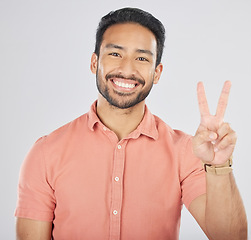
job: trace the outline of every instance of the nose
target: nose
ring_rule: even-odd
[[[137,71],[137,69],[136,69],[134,61],[132,59],[124,57],[121,61],[119,67],[119,74],[121,74],[125,76],[126,77],[135,76]]]

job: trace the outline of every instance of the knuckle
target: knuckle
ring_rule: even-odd
[[[231,127],[229,123],[224,123],[224,127],[227,131],[231,130]]]
[[[221,143],[222,147],[225,146],[232,145],[230,144],[235,144],[237,140],[236,133],[234,132],[230,133],[232,134],[228,134],[226,135]]]
[[[237,135],[235,131],[232,131],[233,141],[234,142],[238,141],[237,140]]]

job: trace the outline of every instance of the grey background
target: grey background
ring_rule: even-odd
[[[52,0],[34,1],[0,0],[0,131],[0,185],[1,189],[0,206],[0,239],[15,239],[15,222],[14,213],[17,196],[16,191],[20,166],[26,154],[35,140],[88,111],[91,104],[97,97],[95,78],[89,70],[90,59],[94,46],[95,31],[100,18],[111,10],[127,6],[139,7],[149,11],[163,22],[167,31],[167,38],[165,52],[163,58],[164,70],[159,84],[155,86],[146,102],[153,113],[159,116],[174,128],[180,129],[190,134],[194,134],[199,124],[199,114],[196,95],[196,82],[204,81],[210,108],[214,112],[224,80],[231,80],[233,84],[225,119],[237,132],[238,140],[234,156],[234,172],[249,218],[251,217],[250,190],[250,178],[251,161],[250,156],[251,112],[250,108],[251,98],[250,90],[251,72],[251,2],[247,0],[190,0],[157,0],[153,1],[135,0],[80,1]],[[180,239],[207,239],[185,208],[183,207]]]

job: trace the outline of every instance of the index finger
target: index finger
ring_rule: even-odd
[[[199,82],[197,85],[197,93],[199,108],[201,116],[201,117],[206,115],[210,115],[210,113],[206,97],[204,86],[202,82]]]
[[[223,120],[227,105],[228,101],[228,99],[231,87],[231,83],[230,81],[226,81],[224,84],[221,94],[219,99],[217,108],[216,112],[216,116]]]

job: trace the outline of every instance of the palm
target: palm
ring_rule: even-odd
[[[201,121],[198,129],[193,139],[193,148],[195,155],[199,158],[204,162],[209,163],[216,165],[225,163],[231,156],[234,149],[234,144],[229,144],[222,149],[217,150],[217,146],[222,139],[218,139],[218,133],[223,123],[223,119],[227,103],[231,85],[231,84],[228,80],[224,85],[219,101],[216,113],[216,115],[212,115],[210,114],[205,94],[204,88],[202,83],[198,83],[198,98],[201,117]],[[215,135],[215,141],[208,139],[206,140],[201,138],[201,136],[206,133],[210,133]]]

